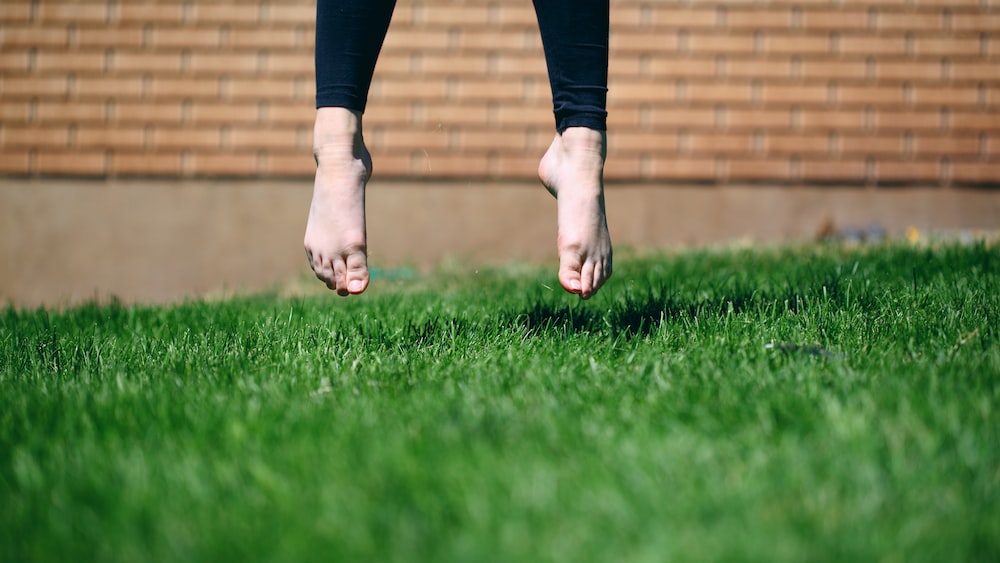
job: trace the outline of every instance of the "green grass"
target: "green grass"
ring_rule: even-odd
[[[363,298],[254,296],[165,307],[93,305],[62,311],[0,311],[0,561],[708,561],[996,561],[1000,552],[1000,250],[981,244],[921,248],[896,245],[856,248],[815,246],[620,257],[614,280],[588,303],[554,290],[553,271],[528,268],[436,274],[409,281],[381,281]]]

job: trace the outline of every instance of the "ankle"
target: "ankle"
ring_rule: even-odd
[[[324,107],[318,108],[314,127],[314,152],[318,153],[330,149],[349,149],[353,152],[357,152],[363,146],[361,113],[346,108],[334,107]]]
[[[568,153],[576,153],[580,152],[600,155],[602,162],[606,155],[606,132],[584,127],[568,127],[557,136],[562,150]]]

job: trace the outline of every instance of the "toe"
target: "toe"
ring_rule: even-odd
[[[565,290],[571,293],[578,294],[583,290],[583,284],[581,278],[581,271],[582,265],[579,256],[574,253],[564,253],[560,260],[559,279],[560,283]]]
[[[594,283],[594,278],[595,268],[593,262],[588,260],[584,262],[580,272],[581,286],[580,297],[584,299],[590,298],[595,290]]]
[[[349,294],[359,294],[364,292],[368,286],[370,277],[367,265],[367,259],[364,251],[360,250],[352,253],[347,256],[345,261],[346,267],[346,288]]]

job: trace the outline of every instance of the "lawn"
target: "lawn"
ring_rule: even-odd
[[[553,269],[522,266],[378,280],[362,298],[260,295],[169,306],[90,305],[61,311],[0,310],[0,561],[288,561],[1000,561],[1000,248],[986,244],[914,246],[895,243],[867,247],[819,245],[619,255],[614,279],[592,300],[583,302],[557,289]]]

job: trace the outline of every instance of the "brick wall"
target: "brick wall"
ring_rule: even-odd
[[[612,0],[609,179],[655,181],[714,181],[997,184],[1000,177],[1000,9],[992,0],[742,0],[719,1]],[[0,175],[259,177],[274,176],[308,177],[311,173],[313,0],[3,0],[0,10]],[[372,88],[366,127],[379,177],[533,177],[536,161],[552,135],[549,92],[533,10],[528,0],[400,0]]]

